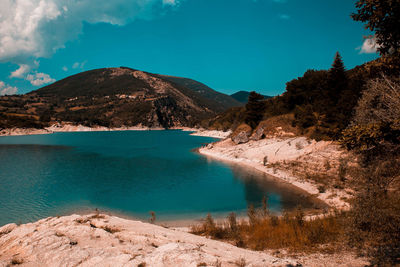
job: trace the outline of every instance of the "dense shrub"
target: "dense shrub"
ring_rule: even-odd
[[[370,81],[357,106],[352,126],[344,131],[341,141],[345,147],[358,153],[360,166],[357,172],[353,174],[353,185],[357,191],[349,216],[348,232],[350,244],[358,248],[362,251],[367,251],[367,255],[370,256],[373,264],[391,266],[400,263],[400,177],[400,105],[400,92],[398,83],[384,76],[383,78]]]

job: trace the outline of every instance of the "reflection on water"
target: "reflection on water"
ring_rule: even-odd
[[[76,211],[97,208],[140,218],[146,219],[150,210],[155,211],[159,220],[187,219],[204,217],[208,212],[223,216],[232,211],[244,213],[249,203],[259,206],[263,196],[267,194],[271,210],[278,212],[284,209],[290,209],[300,204],[305,207],[310,207],[314,204],[292,188],[277,183],[258,172],[208,159],[190,150],[206,142],[212,142],[211,138],[189,136],[188,133],[177,131],[147,131],[145,132],[103,132],[81,133],[61,133],[49,135],[6,137],[0,137],[0,225],[12,222],[23,222],[32,221],[48,216],[62,215]]]
[[[236,164],[231,166],[235,179],[241,180],[244,186],[245,198],[248,205],[252,204],[256,207],[260,207],[262,204],[262,200],[264,196],[268,198],[268,205],[272,212],[278,212],[293,209],[293,207],[299,206],[305,209],[316,208],[321,208],[325,206],[323,203],[318,201],[305,192],[270,175],[248,168]]]

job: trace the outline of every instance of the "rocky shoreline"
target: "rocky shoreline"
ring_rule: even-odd
[[[320,187],[321,185],[313,181],[294,176],[288,169],[277,168],[282,162],[287,166],[291,163],[301,163],[319,166],[324,164],[323,159],[326,159],[332,162],[340,160],[345,152],[334,142],[309,140],[304,137],[275,137],[259,140],[249,140],[247,143],[237,144],[229,138],[209,145],[198,150],[200,154],[219,160],[239,164],[256,169],[267,174],[275,177],[286,183],[288,183],[301,189],[321,200],[334,209],[343,210],[347,210],[350,206],[348,200],[351,196],[352,191],[348,188],[344,189],[327,188],[322,193]],[[313,172],[311,167],[304,172]]]
[[[61,217],[51,217],[34,222],[21,225],[11,224],[0,227],[0,267],[15,265],[24,266],[154,266],[183,266],[187,267],[208,266],[221,266],[225,267],[246,266],[364,266],[367,262],[361,258],[356,258],[352,253],[330,254],[318,254],[290,256],[284,251],[253,251],[237,247],[227,243],[206,238],[181,231],[138,221],[128,220],[104,214],[91,214],[87,215],[73,215]]]
[[[165,128],[157,127],[148,127],[140,125],[134,126],[125,126],[113,128],[110,128],[102,126],[95,127],[91,127],[80,125],[76,125],[69,123],[59,123],[43,129],[29,128],[12,128],[4,129],[0,130],[0,136],[16,136],[29,135],[50,134],[60,132],[86,132],[109,131],[139,131],[162,130],[166,130]],[[181,130],[183,131],[194,132],[190,135],[196,136],[200,136],[216,138],[221,139],[227,138],[231,133],[231,131],[224,132],[215,130],[208,130],[200,128],[180,127],[174,127],[169,130]]]

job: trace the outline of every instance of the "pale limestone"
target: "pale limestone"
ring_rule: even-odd
[[[224,266],[236,266],[235,262],[241,258],[245,259],[247,266],[280,266],[288,264],[297,264],[294,259],[281,259],[264,252],[258,252],[239,248],[229,244],[184,232],[142,222],[123,219],[114,216],[94,214],[90,215],[74,215],[56,218],[52,217],[33,223],[18,226],[14,225],[7,225],[0,228],[0,257],[0,266],[7,266],[14,258],[24,262],[19,266],[137,266],[141,263],[145,263],[149,266],[198,266],[201,262],[213,267],[218,261]],[[109,233],[106,227],[116,230]]]

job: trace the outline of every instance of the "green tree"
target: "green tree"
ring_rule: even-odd
[[[245,122],[254,129],[255,128],[256,128],[259,123],[262,119],[264,114],[265,108],[264,97],[254,91],[253,91],[249,94],[248,101],[248,102],[245,107],[246,109],[246,113]]]
[[[344,129],[343,128],[348,125],[343,122],[348,121],[344,118],[349,117],[349,114],[344,114],[343,106],[347,103],[348,99],[343,99],[342,96],[343,94],[352,95],[347,92],[348,90],[348,80],[345,68],[343,61],[339,52],[336,52],[334,60],[332,66],[329,70],[327,80],[327,86],[325,90],[326,104],[321,107],[325,118],[323,124],[329,124],[333,131],[331,133],[333,138],[338,133],[333,129],[338,128]],[[341,125],[344,123],[346,125]]]
[[[352,171],[353,184],[356,192],[349,215],[349,242],[363,251],[367,251],[367,255],[371,257],[371,266],[397,266],[400,262],[400,194],[400,106],[400,87],[398,81],[389,79],[385,77],[369,81],[355,109],[355,115],[351,126],[344,131],[341,142],[347,148],[357,153],[358,162],[360,167],[356,171]]]
[[[399,53],[400,47],[400,0],[360,0],[356,2],[357,13],[354,13],[350,16],[356,21],[360,21],[365,23],[365,28],[375,32],[376,43],[379,45],[378,50],[381,55],[396,53]]]
[[[342,91],[346,90],[347,84],[347,79],[345,67],[341,56],[339,52],[336,52],[333,64],[329,71],[328,76],[328,84],[329,96],[332,101],[332,104],[336,104]]]

